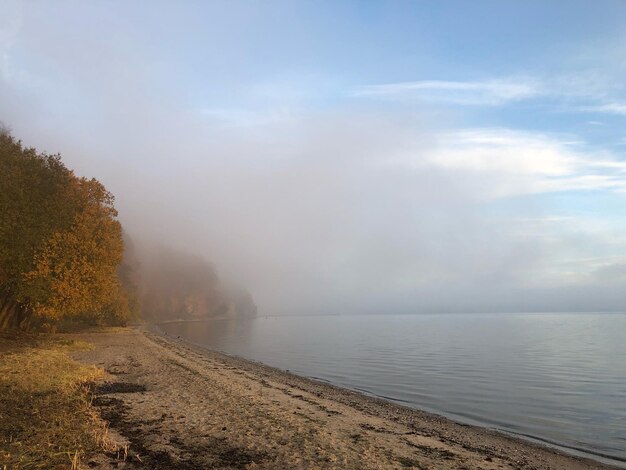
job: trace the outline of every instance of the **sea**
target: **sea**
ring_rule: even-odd
[[[274,367],[412,407],[440,414],[460,422],[483,426],[556,447],[571,453],[588,456],[626,468],[626,313],[551,313],[491,314],[416,314],[263,316],[161,324],[161,329],[169,335],[178,336],[196,345],[261,362]]]

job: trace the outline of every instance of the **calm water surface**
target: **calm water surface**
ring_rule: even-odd
[[[197,344],[258,361],[297,373],[449,416],[462,421],[480,424],[594,454],[626,461],[626,314],[447,314],[435,315],[293,316],[167,324],[161,326],[168,334],[177,335]]]

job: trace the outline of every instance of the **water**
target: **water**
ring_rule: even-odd
[[[242,320],[228,319],[189,323],[172,323],[161,326],[168,334],[177,335],[197,344],[262,362],[276,367],[448,416],[461,421],[479,424],[592,454],[626,462],[626,314],[448,314],[441,315],[286,316],[264,317]]]

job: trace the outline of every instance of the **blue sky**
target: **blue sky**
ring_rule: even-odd
[[[123,223],[137,236],[199,252],[219,265],[220,271],[245,283],[265,311],[390,309],[415,311],[504,310],[623,310],[626,293],[626,3],[621,1],[333,2],[22,2],[1,0],[0,12],[0,118],[25,142],[51,152],[61,152],[66,162],[81,174],[99,177],[116,195]]]

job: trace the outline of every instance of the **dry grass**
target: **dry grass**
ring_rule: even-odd
[[[103,371],[93,366],[82,365],[71,359],[69,352],[91,347],[86,343],[65,339],[60,336],[17,336],[2,335],[0,339],[0,469],[36,469],[77,468],[84,457],[103,449],[112,450],[108,441],[106,425],[98,416],[91,404],[90,385],[102,378]]]

